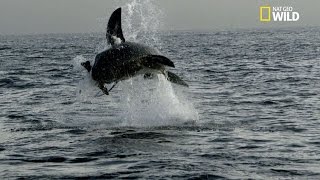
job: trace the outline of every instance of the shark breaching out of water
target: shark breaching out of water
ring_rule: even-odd
[[[168,67],[174,67],[174,63],[169,59],[161,55],[154,49],[145,45],[126,41],[123,35],[121,25],[121,8],[117,8],[112,14],[108,23],[106,35],[107,42],[111,45],[111,48],[100,53],[96,57],[93,66],[87,61],[80,64],[88,70],[89,74],[91,72],[92,79],[96,81],[98,86],[104,94],[109,95],[109,91],[120,81],[142,74],[144,74],[144,78],[151,77],[155,74],[163,74],[170,82],[185,86],[189,86],[180,77],[166,69]],[[108,90],[105,86],[105,84],[110,84],[114,83],[113,87]]]

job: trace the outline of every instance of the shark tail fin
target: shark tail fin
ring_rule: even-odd
[[[180,85],[187,87],[188,87],[190,86],[177,75],[169,71],[167,71],[167,78],[170,82]]]
[[[120,39],[121,42],[125,42],[125,39],[122,32],[121,21],[121,8],[117,8],[112,14],[108,22],[106,36],[107,40],[109,44],[113,45],[118,41],[115,39]]]

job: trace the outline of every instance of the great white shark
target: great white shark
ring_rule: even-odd
[[[104,94],[109,95],[109,91],[120,81],[125,80],[144,73],[144,78],[151,77],[155,74],[163,74],[170,82],[185,86],[189,86],[179,76],[167,70],[167,67],[175,67],[173,62],[165,56],[160,55],[158,51],[148,46],[133,42],[126,41],[123,35],[121,25],[121,8],[117,8],[112,14],[108,22],[106,36],[107,41],[112,47],[96,55],[95,61],[92,67],[89,61],[81,63],[91,75],[93,80],[97,81],[97,86],[101,89]],[[108,90],[105,86],[105,84],[110,84],[114,83],[113,87]]]

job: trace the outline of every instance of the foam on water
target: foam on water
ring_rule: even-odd
[[[119,126],[134,126],[143,127],[175,125],[183,124],[185,122],[195,122],[198,118],[198,114],[191,102],[187,100],[182,94],[176,95],[173,86],[166,79],[163,75],[159,75],[152,80],[146,80],[141,76],[135,77],[125,81],[120,82],[110,94],[110,96],[101,96],[115,103],[120,110],[119,119]],[[160,30],[162,12],[154,5],[153,1],[149,0],[144,1],[140,0],[134,0],[123,6],[123,22],[122,24],[125,38],[128,41],[142,42],[153,47],[161,45],[159,38],[156,32],[159,28]],[[97,88],[87,72],[83,71],[87,75],[78,85],[80,100],[86,100],[87,96],[96,98]],[[74,60],[75,66],[74,64],[75,70],[85,69],[79,64],[87,60],[81,56],[77,56]],[[113,93],[117,93],[119,96],[113,96]]]

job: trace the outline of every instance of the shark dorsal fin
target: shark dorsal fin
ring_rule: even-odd
[[[125,42],[125,40],[122,32],[121,23],[121,8],[119,8],[115,10],[110,17],[107,28],[106,37],[109,44],[113,45],[116,43],[120,43]]]

